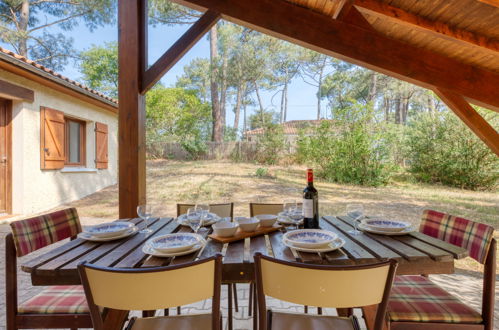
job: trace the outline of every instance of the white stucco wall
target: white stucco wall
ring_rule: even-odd
[[[79,199],[117,182],[117,115],[111,112],[80,100],[0,69],[0,79],[34,90],[35,99],[33,103],[13,101],[12,132],[12,165],[12,199],[13,203],[12,210],[14,214],[27,214],[41,212],[52,208],[64,203]],[[108,169],[98,170],[91,172],[69,173],[62,170],[40,170],[40,109],[43,105],[63,112],[68,116],[86,121],[86,168],[95,169],[95,122],[100,122],[108,125],[109,132],[108,137]]]

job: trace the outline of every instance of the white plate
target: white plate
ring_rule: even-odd
[[[370,218],[362,221],[362,224],[366,227],[376,231],[393,232],[400,232],[411,226],[411,224],[407,222],[391,220],[387,219],[379,218]]]
[[[334,241],[338,237],[336,233],[330,231],[319,229],[302,229],[300,230],[296,230],[285,233],[283,237],[295,246],[310,249],[322,248],[324,246]]]
[[[398,232],[394,232],[375,230],[370,228],[362,223],[361,223],[357,226],[360,230],[374,234],[382,235],[395,236],[406,235],[410,233],[414,232],[414,230],[412,226],[404,229],[404,230]]]
[[[174,253],[189,250],[195,245],[203,240],[202,236],[192,233],[171,233],[173,234],[168,234],[157,236],[147,241],[147,244],[151,245],[156,251],[163,253]]]
[[[208,219],[204,221],[204,226],[208,226],[213,224],[221,219],[220,217],[213,213],[208,213]],[[177,218],[177,222],[181,225],[185,226],[189,226],[187,222],[187,216],[186,214],[182,214]]]
[[[99,224],[88,227],[83,230],[85,233],[93,236],[102,238],[107,237],[112,237],[119,236],[130,230],[134,225],[133,223],[126,221],[114,221],[116,222],[111,222]]]
[[[292,243],[285,239],[283,239],[283,244],[288,247],[303,252],[315,253],[324,252],[330,252],[338,249],[342,247],[345,243],[345,242],[342,238],[338,237],[334,240],[334,241],[328,244],[327,247],[321,248],[311,249],[294,246]]]
[[[155,250],[151,245],[146,243],[143,247],[142,250],[145,254],[148,254],[157,257],[170,257],[181,256],[193,253],[205,246],[206,242],[204,239],[203,241],[193,246],[191,249],[183,251],[171,253],[165,253]]]
[[[278,222],[282,224],[289,225],[293,225],[297,224],[286,216],[279,215],[278,218]],[[298,223],[299,225],[302,224],[303,224],[303,220],[300,220]]]
[[[138,232],[139,228],[137,226],[133,226],[131,229],[124,233],[118,236],[108,237],[97,237],[85,232],[82,232],[77,235],[77,237],[85,240],[98,242],[102,242],[115,240],[127,237],[132,235]]]

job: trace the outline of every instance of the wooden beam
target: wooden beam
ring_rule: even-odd
[[[494,7],[499,7],[499,0],[479,0],[479,2],[485,3]]]
[[[444,38],[448,40],[460,42],[469,46],[479,47],[484,50],[493,52],[495,55],[499,55],[499,40],[495,40],[486,36],[475,33],[465,30],[453,27],[445,23],[431,20],[425,18],[411,13],[404,10],[376,0],[355,0],[354,4],[361,12],[392,21],[399,24],[424,31],[429,32],[438,37]]]
[[[496,90],[499,85],[499,74],[461,62],[457,60],[420,48],[391,39],[371,30],[326,16],[283,0],[178,0],[174,1],[195,8],[209,8],[221,13],[223,18],[233,22],[323,53],[430,89],[434,86],[444,88],[470,99],[473,103],[499,111],[499,95]]]
[[[145,117],[145,98],[140,91],[143,72],[145,71],[147,58],[147,15],[146,0],[120,0],[118,10],[119,38],[119,83],[118,87],[119,101],[119,129],[118,134],[119,142],[119,218],[137,217],[136,209],[138,205],[145,203],[146,199]]]
[[[0,96],[8,99],[23,100],[29,102],[34,102],[34,91],[8,82],[0,79]]]
[[[165,73],[171,69],[197,42],[213,25],[217,23],[220,18],[220,14],[214,11],[209,10],[196,22],[162,55],[144,74],[144,80],[142,84],[142,93],[146,92],[154,86],[154,84],[158,82]]]
[[[340,1],[333,16],[334,19],[338,19],[342,20],[349,12],[353,6],[354,1],[352,0],[340,0]]]
[[[499,156],[499,133],[475,110],[463,97],[445,89],[435,88],[434,91],[451,110],[494,152]]]

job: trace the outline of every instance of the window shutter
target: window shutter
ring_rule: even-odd
[[[108,169],[108,126],[105,124],[96,122],[95,127],[96,149],[96,153],[95,158],[96,168],[101,169]]]
[[[65,161],[65,126],[64,113],[53,109],[42,107],[40,112],[41,114],[41,125],[40,123],[41,139],[40,151],[41,157],[41,169],[60,169],[64,167]]]

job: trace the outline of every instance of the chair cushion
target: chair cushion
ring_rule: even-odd
[[[164,317],[136,318],[131,328],[133,330],[149,330],[164,329],[187,330],[191,329],[195,330],[200,329],[210,329],[211,327],[212,318],[211,314],[192,314],[190,315],[164,316]]]
[[[271,312],[271,329],[297,330],[310,329],[319,330],[324,329],[347,330],[353,330],[358,329],[357,323],[355,317],[339,317],[319,315],[301,314],[296,314],[280,312]]]
[[[23,314],[82,314],[89,313],[89,311],[83,287],[78,285],[79,286],[52,286],[44,288],[42,292],[18,306],[18,313]]]
[[[480,314],[432,282],[428,278],[421,276],[396,276],[393,284],[388,307],[388,316],[391,321],[437,322],[452,323],[482,323],[482,318]]]

